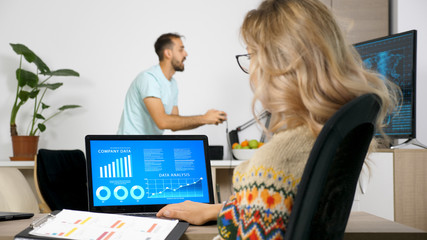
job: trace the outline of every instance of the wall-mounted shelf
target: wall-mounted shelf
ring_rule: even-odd
[[[33,169],[34,167],[34,161],[16,161],[4,160],[0,160],[0,167],[12,167],[20,169]]]

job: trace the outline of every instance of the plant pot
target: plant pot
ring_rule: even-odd
[[[39,136],[12,136],[13,155],[15,156],[11,157],[10,156],[10,160],[15,161],[32,161],[37,153],[38,147]]]

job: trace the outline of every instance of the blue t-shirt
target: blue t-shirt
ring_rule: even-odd
[[[174,106],[177,106],[178,89],[175,79],[168,80],[164,75],[159,65],[155,65],[149,69],[140,73],[132,83],[127,92],[124,106],[117,134],[122,135],[140,134],[141,135],[158,135],[163,134],[164,130],[159,129],[151,117],[144,103],[144,99],[148,97],[155,97],[161,99],[166,113],[170,114]]]

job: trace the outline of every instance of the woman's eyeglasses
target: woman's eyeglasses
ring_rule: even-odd
[[[239,66],[242,70],[244,72],[248,74],[249,74],[250,58],[250,54],[240,54],[242,55],[237,55],[235,56]]]

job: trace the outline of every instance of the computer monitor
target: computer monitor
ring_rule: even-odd
[[[417,34],[416,30],[409,31],[363,42],[354,45],[356,49],[359,53],[366,67],[377,72],[387,79],[398,85],[402,91],[401,108],[397,110],[387,118],[387,125],[384,129],[385,134],[394,139],[415,139],[416,135],[416,54]]]

